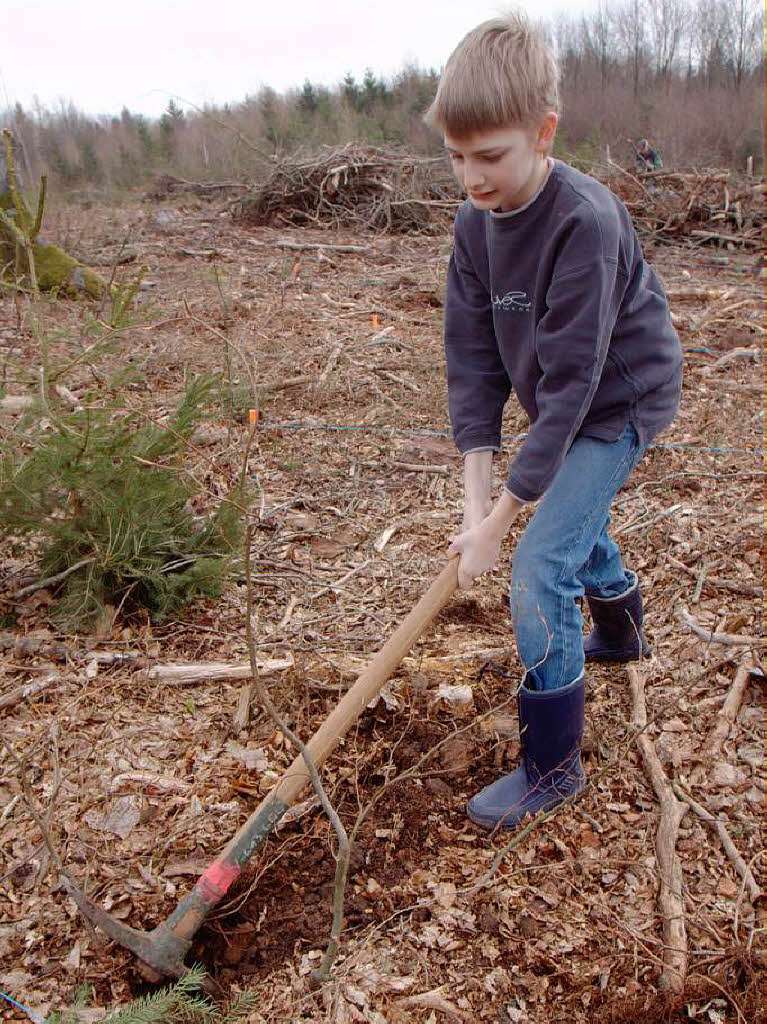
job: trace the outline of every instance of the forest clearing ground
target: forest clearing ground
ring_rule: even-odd
[[[327,939],[334,863],[329,825],[315,808],[278,831],[199,934],[193,953],[228,992],[255,985],[263,998],[253,1021],[552,1021],[753,1020],[761,979],[754,972],[756,914],[717,838],[691,811],[678,830],[690,959],[687,989],[677,1008],[661,1018],[656,987],[662,954],[655,854],[658,806],[631,733],[632,706],[624,667],[590,669],[585,764],[593,783],[582,798],[526,835],[483,889],[467,893],[510,837],[480,833],[463,814],[466,798],[517,758],[513,688],[521,673],[507,615],[508,558],[519,526],[499,568],[449,605],[325,767],[330,793],[348,827],[379,788],[440,742],[434,756],[386,791],[363,825],[352,854],[343,951],[326,992],[312,995],[308,975]],[[54,210],[52,234],[97,268],[108,269],[125,241],[148,268],[150,317],[127,332],[124,350],[144,372],[143,397],[160,417],[181,393],[186,373],[226,366],[245,383],[248,360],[259,387],[260,426],[249,466],[258,512],[253,553],[258,645],[264,656],[293,655],[294,667],[269,679],[270,692],[291,726],[306,739],[438,572],[461,511],[461,463],[449,434],[441,339],[442,291],[451,237],[380,236],[233,226],[216,206],[192,201]],[[738,851],[764,879],[762,681],[752,680],[738,718],[714,764],[700,754],[742,659],[762,656],[757,644],[706,644],[680,617],[686,608],[706,631],[761,637],[762,445],[761,280],[753,274],[753,254],[729,251],[727,266],[711,262],[712,248],[652,247],[648,255],[664,280],[686,354],[683,404],[678,420],[649,451],[616,501],[612,527],[647,594],[646,625],[653,654],[644,671],[652,736],[664,769],[713,814],[724,816]],[[198,605],[177,622],[121,622],[104,638],[62,637],[72,648],[139,652],[143,667],[102,667],[97,673],[9,653],[0,664],[0,696],[46,672],[62,673],[57,686],[2,713],[4,736],[20,754],[40,742],[40,760],[30,780],[44,807],[52,791],[51,735],[62,767],[51,827],[62,860],[114,916],[147,930],[163,920],[294,755],[256,707],[246,733],[231,732],[241,683],[161,684],[143,671],[149,663],[245,660],[245,585],[234,579],[219,601]],[[70,1005],[83,982],[93,986],[92,1006],[112,1007],[143,991],[130,954],[87,927],[56,881],[9,756],[0,755],[0,988],[42,1015]],[[186,461],[212,495],[222,495],[238,471],[247,429],[247,400],[235,422],[210,422],[201,429]],[[0,576],[18,634],[52,638],[46,590],[14,602],[16,579],[34,572],[34,550],[0,553]],[[11,296],[0,297],[0,355],[9,394],[15,369],[35,367],[39,354]],[[45,301],[44,318],[63,332],[52,344],[63,355],[86,307]],[[496,461],[497,485],[526,421],[512,398],[506,414],[504,456]],[[284,250],[279,241],[364,245],[367,253]],[[474,694],[469,708],[451,706],[443,684],[466,684]],[[736,348],[756,349],[755,357],[716,361]],[[707,1003],[723,1017],[696,1016]]]

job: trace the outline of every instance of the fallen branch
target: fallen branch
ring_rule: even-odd
[[[400,377],[394,373],[388,370],[382,368],[374,367],[374,372],[382,378],[390,382],[406,388],[414,393],[420,393],[420,388],[412,382]]]
[[[673,515],[683,507],[683,503],[677,503],[656,514],[649,519],[627,524],[613,531],[615,536],[628,534],[640,529],[645,529],[658,522]]]
[[[250,719],[250,707],[252,696],[252,684],[248,681],[240,690],[233,720],[233,732],[240,733],[247,729]]]
[[[211,259],[220,254],[217,249],[211,249],[197,250],[184,247],[176,249],[176,254],[192,258],[198,258]]]
[[[19,636],[9,633],[0,633],[0,649],[19,657],[31,657],[39,655],[56,660],[64,661],[75,656],[72,649],[63,644],[52,641],[48,638],[32,636]]]
[[[371,247],[348,244],[314,243],[301,243],[288,240],[277,240],[272,242],[266,243],[273,246],[296,251],[331,251],[339,253],[371,255],[375,254],[375,249]]]
[[[185,792],[192,788],[192,784],[182,779],[158,775],[150,772],[140,771],[128,771],[115,776],[109,784],[111,793],[119,791],[125,783],[136,783],[143,789],[152,789],[162,792],[180,791]]]
[[[302,375],[296,377],[287,379],[281,382],[274,383],[267,386],[267,390],[270,392],[275,392],[292,387],[310,383],[314,380],[314,377],[310,375]]]
[[[145,659],[139,652],[116,652],[96,650],[88,651],[78,651],[65,645],[46,638],[31,636],[18,636],[8,633],[0,633],[0,650],[9,651],[16,657],[30,657],[39,656],[59,661],[95,662],[101,665],[130,665],[143,666]]]
[[[707,303],[720,300],[730,293],[728,292],[723,293],[722,289],[695,289],[691,290],[672,291],[667,292],[668,303],[682,303],[686,304]]]
[[[316,387],[319,388],[323,386],[328,376],[334,367],[342,351],[342,345],[336,345],[332,350],[328,358],[325,366],[317,381]]]
[[[764,594],[762,587],[724,578],[706,575],[704,586],[727,590],[749,596],[760,597]],[[668,553],[666,557],[668,563],[693,578],[697,577],[696,571]]]
[[[705,580],[708,570],[708,564],[703,562],[697,578],[695,587],[691,599],[691,604],[697,604],[700,598]]]
[[[18,590],[15,595],[16,598],[22,598],[48,586],[54,585],[62,581],[75,572],[84,567],[90,564],[95,560],[92,556],[81,560],[64,570],[52,576],[37,581]]]
[[[448,475],[449,471],[448,466],[444,464],[418,464],[399,462],[393,462],[392,467],[400,469],[410,472],[418,472],[430,474]]]
[[[354,567],[333,583],[323,587],[308,596],[310,600],[314,600],[324,594],[338,589],[353,576],[367,568],[372,563],[369,559]]]
[[[739,853],[726,828],[725,821],[712,815],[676,783],[672,783],[674,791],[678,798],[687,803],[697,815],[717,832],[728,858],[743,881],[752,903],[762,895],[762,891],[755,879],[753,873]]]
[[[711,239],[728,242],[749,245],[761,246],[762,242],[760,238],[754,238],[743,235],[732,235],[704,230],[692,230],[689,234],[693,237],[709,240]]]
[[[13,707],[17,704],[41,693],[67,678],[57,673],[54,673],[20,686],[0,698],[0,709],[5,709]]]
[[[197,682],[212,682],[224,680],[238,680],[250,678],[251,670],[249,662],[234,663],[216,662],[192,662],[194,663],[155,665],[147,670],[147,677],[171,685],[180,685]],[[295,665],[292,654],[284,658],[259,660],[258,665],[259,672],[265,675],[287,670]]]
[[[738,668],[724,704],[717,716],[717,720],[704,744],[701,752],[702,758],[708,761],[716,758],[719,754],[732,726],[735,722],[751,676],[757,671],[750,659],[746,659]]]
[[[16,766],[22,789],[24,802],[29,813],[40,831],[44,845],[59,874],[68,879],[68,875],[53,839],[51,828],[55,803],[61,786],[61,778],[57,728],[55,724],[50,726],[51,756],[53,773],[47,809],[43,813],[38,806],[33,794],[27,767],[31,753],[20,757],[5,738],[0,737],[0,741]],[[48,863],[41,863],[37,873],[38,882],[42,880]]]
[[[755,348],[749,348],[739,347],[730,350],[717,359],[716,361],[704,367],[700,373],[707,374],[738,360],[747,360],[756,361],[758,358],[758,350]]]
[[[612,167],[624,175],[640,188],[649,201],[649,194],[643,183],[636,177],[618,163],[608,157],[608,166]]]
[[[443,161],[403,156],[374,147],[350,144],[332,149],[324,147],[317,153],[281,159],[274,164],[267,179],[244,195],[237,203],[233,211],[236,218],[250,224],[289,225],[301,226],[331,224],[338,228],[353,226],[367,231],[406,232],[432,230],[448,221],[450,212],[460,203],[458,191]],[[280,238],[260,243],[298,251],[308,250],[370,255],[381,251],[371,246],[330,245]]]
[[[744,635],[708,631],[700,625],[697,620],[683,605],[680,609],[680,616],[694,634],[709,643],[754,647],[758,648],[761,644],[761,639],[756,637]]]
[[[661,815],[656,840],[656,848],[660,880],[659,905],[663,918],[663,957],[664,971],[659,980],[659,986],[679,994],[684,990],[687,968],[687,941],[682,886],[682,869],[675,847],[679,826],[687,811],[687,806],[676,798],[650,737],[646,732],[647,716],[644,688],[644,678],[633,665],[627,667],[633,703],[633,716],[632,725],[637,732],[637,743],[645,769],[661,806]]]

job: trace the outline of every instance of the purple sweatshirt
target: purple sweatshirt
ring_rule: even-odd
[[[477,211],[467,200],[456,216],[454,249],[448,271],[445,316],[445,341],[450,415],[456,444],[462,453],[480,449],[500,450],[502,410],[513,388],[530,421],[529,432],[508,471],[507,489],[523,501],[535,501],[546,491],[576,436],[587,436],[614,442],[632,422],[643,444],[672,422],[679,403],[683,358],[662,285],[645,259],[626,208],[607,187],[557,160],[544,186],[526,207],[507,213]]]

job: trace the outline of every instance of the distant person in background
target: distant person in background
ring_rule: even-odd
[[[637,170],[644,171],[650,171],[662,167],[662,161],[660,155],[650,147],[647,139],[643,138],[638,141],[635,146],[635,158]]]

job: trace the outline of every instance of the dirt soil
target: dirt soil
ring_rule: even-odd
[[[764,920],[712,827],[689,809],[677,833],[689,960],[685,992],[674,997],[662,988],[663,938],[656,846],[660,806],[638,752],[626,669],[616,664],[589,669],[585,758],[590,784],[582,798],[516,837],[482,833],[464,816],[467,797],[515,763],[519,748],[514,694],[521,672],[507,613],[508,560],[523,517],[497,569],[446,608],[324,768],[331,797],[354,838],[341,957],[321,992],[309,985],[329,933],[336,837],[308,792],[297,816],[274,834],[199,933],[187,962],[201,961],[227,996],[255,986],[260,1001],[250,1021],[553,1022],[756,1021],[763,983]],[[451,237],[385,236],[234,226],[223,205],[180,198],[157,205],[137,198],[116,206],[63,206],[52,213],[47,234],[105,273],[127,249],[137,260],[116,270],[125,281],[146,263],[142,321],[127,330],[115,362],[131,360],[145,375],[124,400],[145,402],[161,418],[182,392],[186,374],[223,369],[239,388],[237,416],[201,427],[186,460],[212,500],[225,493],[241,464],[249,406],[259,406],[259,426],[249,471],[254,490],[254,622],[261,656],[294,661],[268,678],[270,693],[291,727],[307,738],[440,570],[461,513],[461,465],[449,434],[441,336],[442,300]],[[0,553],[0,583],[7,634],[68,645],[65,662],[48,648],[0,652],[0,699],[25,684],[54,674],[55,684],[0,711],[4,739],[19,757],[31,755],[26,776],[62,861],[108,911],[129,925],[149,929],[163,921],[293,758],[284,737],[255,705],[247,731],[233,727],[242,681],[163,684],[147,671],[160,663],[245,660],[245,586],[240,573],[217,602],[200,603],[178,620],[159,624],[119,617],[98,636],[61,636],[49,617],[53,588],[16,595],[37,569],[34,543]],[[752,251],[656,246],[646,252],[663,278],[686,355],[684,397],[678,421],[648,452],[615,504],[612,529],[644,586],[651,659],[643,665],[651,738],[665,773],[724,825],[758,882],[764,878],[763,678],[753,674],[727,738],[714,757],[702,753],[742,662],[759,664],[762,596],[762,273]],[[88,1008],[114,1008],[149,990],[129,953],[86,924],[66,894],[23,794],[18,767],[6,746],[0,756],[0,989],[44,1017],[86,993]],[[26,301],[0,296],[0,361],[6,393],[40,360]],[[40,317],[53,329],[52,357],[72,353],[92,307],[43,299]],[[513,399],[506,410],[504,456],[496,461],[497,486],[527,424]],[[138,661],[113,666],[77,658],[90,651],[133,653]],[[289,250],[281,241],[362,248]],[[74,393],[90,384],[85,363],[68,383]],[[453,684],[471,688],[469,701],[455,703]],[[8,1004],[1,1012],[7,1020],[25,1019]]]

